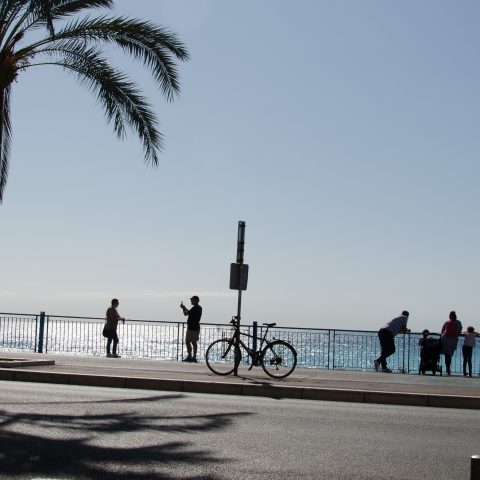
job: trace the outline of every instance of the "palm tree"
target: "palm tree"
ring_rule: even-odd
[[[120,48],[126,54],[143,63],[152,74],[155,81],[169,102],[179,93],[179,85],[176,61],[186,61],[189,57],[187,50],[175,34],[148,21],[117,16],[104,15],[93,18],[87,15],[93,10],[113,7],[114,0],[0,0],[0,204],[2,200],[8,173],[10,148],[12,135],[10,117],[10,105],[12,84],[21,72],[33,66],[56,65],[70,72],[94,93],[103,107],[108,122],[113,124],[114,131],[120,138],[124,137],[127,127],[132,127],[143,144],[145,162],[158,166],[158,153],[162,148],[162,138],[154,112],[148,102],[142,95],[137,85],[122,72],[110,64],[103,54],[102,47],[113,45]],[[38,32],[39,27],[45,32],[44,37],[32,36],[31,41],[26,41],[32,31]]]

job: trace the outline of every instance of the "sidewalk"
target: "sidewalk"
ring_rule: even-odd
[[[1,359],[26,359],[30,364],[23,367],[0,368],[0,380],[127,388],[235,395],[264,396],[276,398],[286,398],[405,405],[457,408],[480,409],[480,377],[471,378],[460,376],[443,377],[429,375],[385,374],[372,371],[359,372],[336,370],[297,368],[291,376],[283,380],[276,380],[267,376],[260,367],[255,367],[249,371],[244,367],[239,368],[239,376],[218,376],[211,373],[205,363],[194,364],[159,360],[115,359],[100,357],[73,356],[16,352],[0,352]],[[30,365],[37,360],[54,360],[56,365]]]

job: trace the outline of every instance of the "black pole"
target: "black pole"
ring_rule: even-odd
[[[38,338],[38,342],[37,353],[43,353],[44,336],[45,316],[45,312],[41,311],[43,312],[40,312],[40,321]]]
[[[244,259],[245,232],[245,227],[246,225],[244,221],[238,221],[237,248],[237,256],[236,260],[239,265],[238,272],[238,291],[237,314],[237,332],[240,328],[241,314],[242,290],[241,282]],[[238,376],[238,364],[235,364],[234,372],[234,376]],[[236,348],[239,349],[239,335],[236,338]]]
[[[237,250],[237,260],[236,258],[237,263],[242,264],[244,263],[244,255],[245,233],[245,227],[246,225],[244,221],[239,221],[238,224]]]
[[[471,475],[470,480],[480,480],[480,455],[473,455],[471,458]]]

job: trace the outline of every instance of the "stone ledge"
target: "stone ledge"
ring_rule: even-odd
[[[480,409],[480,398],[476,397],[447,395],[430,394],[428,397],[428,406],[434,407],[447,408],[475,409]]]
[[[365,403],[388,404],[400,405],[421,406],[428,406],[428,395],[426,394],[409,393],[399,392],[371,391],[365,391]]]
[[[26,370],[14,370],[14,380],[19,381],[30,382],[43,383],[66,384],[70,384],[70,374],[66,373],[50,372]]]
[[[69,384],[73,385],[90,386],[94,386],[114,388],[125,388],[125,377],[110,376],[106,375],[82,374],[70,374]]]
[[[275,398],[291,398],[302,399],[302,388],[295,387],[291,386],[284,386],[253,384],[241,384],[242,390],[242,395],[249,396],[259,396]]]
[[[455,408],[480,410],[480,397],[417,393],[392,392],[380,391],[308,387],[295,387],[291,386],[246,384],[223,382],[209,382],[193,380],[169,379],[142,377],[132,377],[52,372],[16,369],[0,369],[0,380],[64,384],[118,388],[176,391],[187,392],[269,397],[276,398],[292,398],[310,400],[351,402],[446,408]]]
[[[335,401],[352,402],[361,403],[365,402],[365,391],[361,390],[354,390],[325,388],[305,387],[302,390],[302,398],[308,400]]]
[[[183,391],[183,381],[174,379],[162,379],[143,377],[125,377],[125,388],[132,389],[158,390],[171,391]]]
[[[32,366],[55,365],[55,360],[29,360],[22,358],[0,358],[0,368],[14,368]]]

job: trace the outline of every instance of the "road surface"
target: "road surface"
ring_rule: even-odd
[[[0,382],[0,479],[48,479],[156,480],[165,479],[202,480],[243,479],[414,480],[469,480],[470,456],[480,453],[480,415],[479,411],[313,401],[193,394],[10,382]]]

